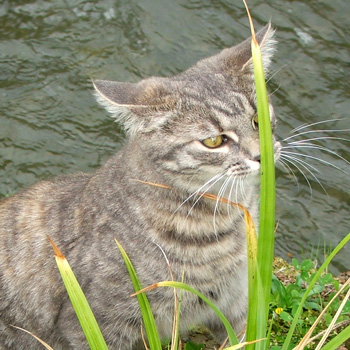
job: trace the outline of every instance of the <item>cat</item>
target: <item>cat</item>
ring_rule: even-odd
[[[257,113],[250,38],[240,44],[201,61],[182,73],[170,78],[151,77],[135,84],[97,80],[93,82],[97,98],[124,128],[128,136],[125,146],[93,174],[78,173],[40,182],[12,197],[4,199],[0,205],[0,350],[39,349],[39,343],[29,335],[11,326],[19,326],[35,334],[57,350],[87,349],[88,345],[78,323],[59,274],[47,236],[51,237],[68,259],[86,295],[110,349],[129,350],[139,347],[141,343],[141,316],[136,298],[130,296],[134,290],[114,239],[118,239],[132,260],[143,286],[170,279],[167,263],[169,261],[175,280],[180,280],[184,270],[185,281],[211,299],[225,314],[237,332],[244,330],[247,304],[247,268],[245,231],[242,216],[238,209],[201,197],[201,192],[209,192],[243,204],[257,221],[257,212],[260,160]],[[192,326],[203,323],[222,341],[226,336],[225,330],[213,312],[194,295],[185,293],[182,301],[180,327],[183,334]],[[171,288],[151,290],[148,295],[162,338],[170,338],[173,319],[174,294]],[[262,48],[264,67],[269,67],[275,45],[274,30],[268,25],[256,34]],[[280,152],[280,142],[273,140],[277,159]],[[168,189],[152,186],[138,180],[169,186]],[[271,122],[275,125],[275,114],[271,105]]]

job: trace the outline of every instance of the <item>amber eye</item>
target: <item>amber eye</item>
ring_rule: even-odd
[[[259,126],[258,123],[259,125],[258,120],[258,116],[256,113],[252,119],[252,125],[254,130],[257,130]]]
[[[224,143],[226,139],[223,135],[219,135],[219,136],[208,138],[201,141],[203,144],[209,148],[216,148],[220,146]]]

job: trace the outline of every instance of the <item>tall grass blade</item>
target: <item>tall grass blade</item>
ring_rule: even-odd
[[[92,311],[80,286],[68,262],[65,257],[51,239],[49,238],[51,244],[53,248],[57,265],[66,289],[76,314],[91,350],[109,350]]]
[[[267,328],[267,323],[270,297],[274,248],[275,208],[275,178],[274,151],[270,118],[268,99],[261,52],[255,33],[254,27],[246,1],[243,0],[248,14],[252,35],[252,41],[251,45],[254,71],[259,127],[261,175],[260,205],[259,233],[257,255],[257,271],[255,275],[261,278],[248,277],[249,279],[253,278],[255,282],[250,282],[251,286],[249,292],[251,295],[248,300],[256,300],[249,308],[252,315],[250,319],[254,324],[248,323],[247,330],[247,341],[265,337]],[[266,344],[258,343],[255,347],[247,345],[247,349],[264,349]],[[257,304],[260,295],[262,295],[262,302]]]
[[[257,291],[262,290],[260,271],[258,267],[257,258],[257,237],[255,227],[252,219],[246,210],[244,211],[244,215],[246,230],[247,241],[248,273],[248,305],[249,305],[247,313],[247,339],[251,341],[247,344],[247,349],[256,347],[255,346],[251,340],[256,339],[257,328],[261,326],[258,324],[264,321],[265,317],[263,309],[258,314],[259,306],[264,303],[263,294]]]
[[[137,297],[145,328],[149,344],[151,350],[161,350],[162,347],[159,335],[155,321],[148,299],[145,293],[138,293]],[[123,258],[130,276],[135,292],[140,291],[142,287],[134,267],[131,261],[123,248],[119,242],[115,240]]]

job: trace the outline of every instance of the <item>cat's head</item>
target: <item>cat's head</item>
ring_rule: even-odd
[[[231,177],[245,178],[259,173],[260,161],[257,113],[251,50],[251,40],[248,39],[237,46],[224,50],[215,56],[202,60],[181,74],[168,78],[151,77],[135,84],[98,80],[94,81],[97,99],[123,126],[137,147],[154,165],[170,182],[190,191],[197,189],[212,179],[211,184],[223,174],[222,180]],[[273,37],[274,31],[268,25],[256,34],[262,49],[262,55],[265,69],[268,69],[275,44]],[[276,124],[273,109],[270,107],[272,124]],[[277,150],[280,144],[276,143]]]

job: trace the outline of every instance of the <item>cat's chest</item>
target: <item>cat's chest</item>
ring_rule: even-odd
[[[184,268],[187,272],[187,274],[194,275],[198,278],[203,274],[203,278],[209,274],[216,274],[221,271],[223,273],[230,268],[246,257],[246,236],[243,215],[238,209],[234,209],[224,214],[219,212],[214,215],[213,213],[203,213],[200,215],[185,215],[178,213],[167,220],[158,225],[153,226],[150,233],[153,241],[166,252],[167,258],[180,268]]]

